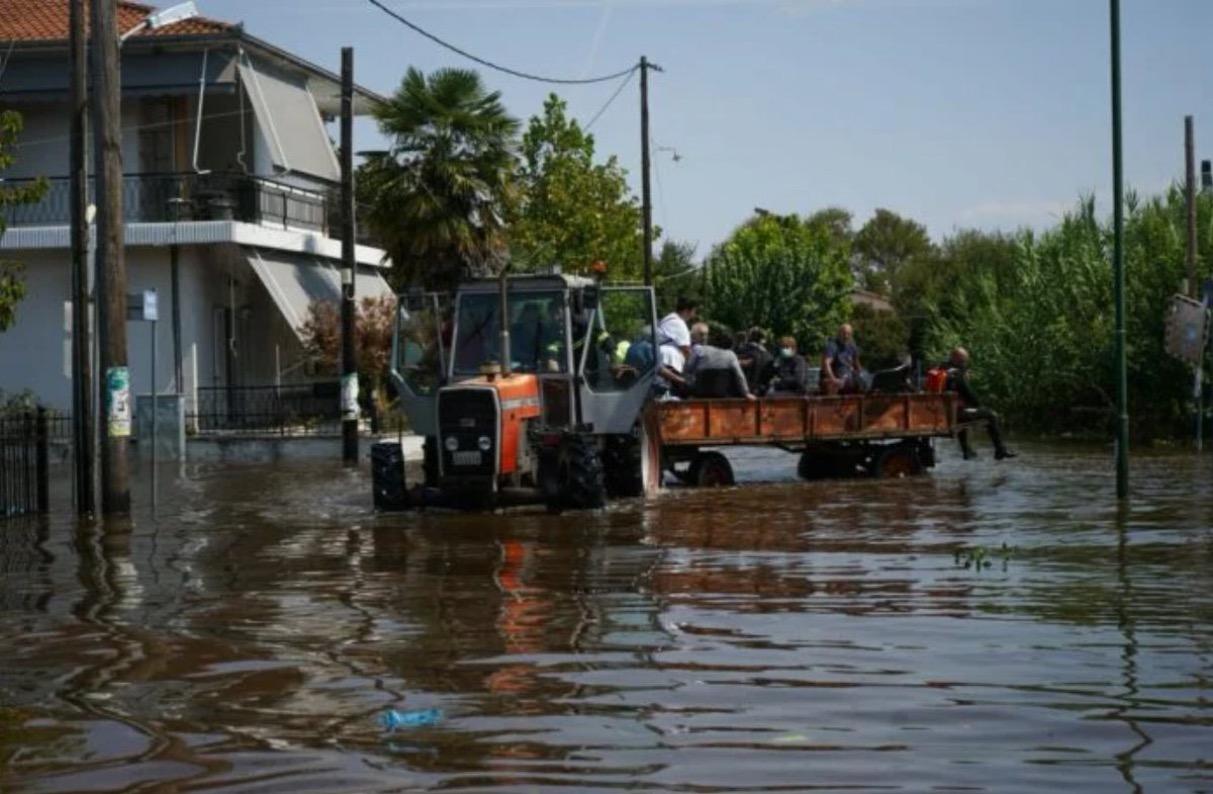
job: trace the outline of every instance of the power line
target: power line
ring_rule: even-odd
[[[585,131],[588,131],[603,114],[615,100],[629,83],[637,70],[634,69],[629,71],[613,93],[599,110],[595,114],[585,126]]]
[[[414,31],[447,49],[486,67],[520,78],[544,83],[574,85],[607,82],[620,78],[637,70],[640,66],[634,66],[616,73],[592,78],[574,79],[551,78],[523,72],[499,65],[474,55],[451,44],[418,26],[386,6],[379,0],[368,0],[368,2]]]

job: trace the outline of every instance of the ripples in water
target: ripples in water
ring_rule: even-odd
[[[365,474],[322,465],[251,469],[190,467],[165,482],[158,516],[138,515],[129,533],[107,535],[63,517],[0,526],[0,638],[7,646],[0,681],[0,789],[47,791],[391,791],[420,789],[740,791],[744,790],[1211,790],[1209,682],[1213,675],[1213,499],[1209,461],[1179,454],[1135,457],[1133,507],[1116,508],[1108,451],[1030,446],[1014,465],[958,461],[948,448],[933,476],[902,481],[794,482],[792,459],[746,450],[737,456],[745,487],[726,491],[673,490],[648,503],[625,502],[593,515],[372,515]],[[374,718],[383,708],[443,710],[439,724],[383,734]]]

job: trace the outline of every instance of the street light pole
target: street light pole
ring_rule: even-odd
[[[129,514],[131,504],[128,451],[131,423],[130,383],[127,361],[126,306],[126,277],[123,226],[119,37],[116,27],[116,4],[110,0],[95,0],[90,4],[92,20],[91,41],[93,64],[93,130],[95,169],[95,195],[98,212],[96,262],[96,279],[101,415],[103,419],[101,466],[101,512],[105,516]]]
[[[1117,403],[1116,484],[1117,499],[1124,500],[1128,498],[1128,430],[1129,424],[1127,382],[1125,314],[1125,282],[1123,242],[1124,233],[1123,160],[1122,153],[1121,94],[1120,0],[1110,0],[1112,111],[1113,199],[1113,216],[1114,232],[1113,255],[1115,315],[1115,372]]]

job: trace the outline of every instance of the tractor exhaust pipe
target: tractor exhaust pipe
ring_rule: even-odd
[[[508,294],[507,265],[503,265],[499,275],[500,309],[499,308],[500,319],[499,344],[501,361],[500,368],[502,376],[508,376],[511,371],[511,359],[508,308]]]

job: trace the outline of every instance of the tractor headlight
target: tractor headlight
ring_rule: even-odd
[[[458,449],[459,445],[458,439],[454,436],[448,436],[445,440],[444,445],[447,451],[454,452]]]
[[[487,436],[481,436],[478,440],[478,446],[480,450],[486,452],[490,450],[492,446],[492,439]]]

